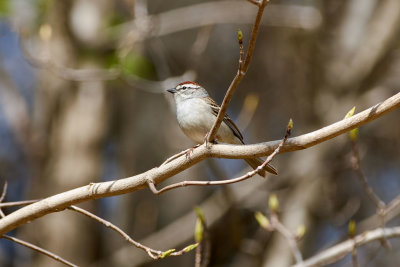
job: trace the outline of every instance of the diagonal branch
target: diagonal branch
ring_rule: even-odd
[[[239,67],[236,75],[230,85],[224,98],[220,109],[216,119],[211,129],[206,138],[209,143],[214,140],[218,130],[222,122],[227,110],[229,104],[232,98],[234,92],[247,71],[252,57],[259,28],[261,19],[265,8],[269,0],[261,0],[258,5],[258,12],[254,23],[250,41],[246,57],[243,64],[241,63],[242,59],[242,53],[243,49],[241,45],[241,38],[239,38],[240,50]]]
[[[21,225],[50,213],[63,210],[72,205],[94,199],[124,194],[146,188],[148,179],[153,180],[155,184],[161,183],[172,176],[209,157],[239,158],[243,158],[269,155],[279,145],[279,141],[266,142],[253,145],[226,145],[218,144],[207,148],[204,144],[193,151],[190,158],[182,156],[162,166],[152,169],[140,174],[126,178],[113,181],[98,183],[94,183],[67,191],[47,198],[20,209],[0,219],[0,236]],[[340,121],[313,132],[296,137],[288,139],[282,148],[281,153],[305,149],[333,138],[350,130],[361,126],[386,114],[395,109],[400,107],[400,93],[397,94],[380,103],[349,118]]]
[[[327,265],[327,264],[338,261],[353,251],[354,246],[358,247],[374,241],[378,241],[384,238],[400,237],[400,226],[390,228],[379,228],[374,230],[368,231],[354,237],[325,250],[314,256],[306,260],[301,263],[295,265],[292,267],[306,267]]]

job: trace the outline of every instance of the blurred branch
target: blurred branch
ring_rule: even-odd
[[[197,216],[195,228],[194,235],[196,243],[199,244],[196,249],[195,260],[195,267],[207,267],[210,261],[211,251],[211,246],[210,235],[208,227],[205,218],[204,214],[200,207],[194,207]]]
[[[133,46],[136,42],[140,42],[150,38],[168,35],[173,33],[205,26],[219,24],[250,24],[254,22],[253,17],[254,7],[243,1],[219,1],[215,2],[207,2],[174,9],[155,15],[140,18],[109,29],[109,33],[114,40],[120,41],[120,47],[129,48]],[[301,5],[285,5],[271,4],[267,11],[267,16],[260,22],[264,25],[297,28],[308,30],[314,30],[319,27],[322,21],[322,16],[319,10],[313,7]]]
[[[145,91],[157,93],[163,93],[165,89],[176,85],[179,81],[186,80],[194,80],[196,77],[196,73],[192,70],[188,70],[180,76],[170,77],[162,81],[155,81],[147,80],[131,74],[130,75],[124,74],[120,68],[110,69],[75,69],[59,65],[50,58],[44,59],[34,56],[26,48],[23,43],[23,39],[21,39],[21,49],[28,63],[34,67],[46,70],[63,79],[71,81],[85,82],[90,81],[103,81],[121,79],[131,86]]]
[[[243,105],[236,120],[236,124],[238,128],[243,130],[247,128],[251,121],[259,104],[259,97],[258,95],[253,93],[248,93],[250,94],[247,94],[244,100]]]
[[[49,257],[55,260],[68,266],[77,267],[79,267],[78,266],[62,258],[57,255],[46,250],[37,246],[27,242],[14,237],[8,236],[9,235],[4,235],[0,237],[14,242],[19,244],[36,251]]]
[[[6,180],[3,187],[2,193],[0,197],[0,204],[2,203],[5,198],[7,190],[8,184]],[[3,211],[1,209],[1,205],[0,208],[0,218],[5,217],[5,215]]]
[[[30,119],[29,109],[27,103],[17,87],[14,81],[7,71],[2,63],[5,60],[0,54],[0,106],[9,126],[12,130],[16,140],[28,157],[30,161],[37,149],[32,141],[31,135],[32,131],[32,127]]]
[[[227,145],[219,144],[208,147],[204,144],[193,150],[190,158],[182,156],[160,167],[151,169],[143,173],[123,179],[99,183],[91,183],[85,186],[77,188],[49,197],[13,212],[0,220],[0,236],[11,230],[16,228],[21,225],[50,213],[65,209],[71,205],[93,199],[124,194],[145,188],[149,180],[153,181],[157,184],[209,157],[232,158],[242,158],[268,155],[279,145],[280,141],[272,141],[251,145]],[[376,119],[392,111],[400,106],[400,92],[386,100],[372,107],[349,118],[340,121],[313,132],[296,137],[288,139],[282,148],[281,153],[304,149],[316,145]]]
[[[303,260],[303,258],[299,248],[297,244],[296,236],[285,227],[280,221],[276,213],[273,213],[271,217],[271,225],[273,229],[277,231],[284,236],[288,243],[292,251],[292,253],[297,263],[301,263]]]
[[[398,216],[400,213],[400,196],[397,196],[397,197],[387,204],[385,209],[383,210],[382,215],[380,214],[375,214],[359,223],[359,229],[367,229],[374,228],[382,224],[381,217],[382,219],[381,215],[385,217],[385,221],[387,222]]]
[[[373,190],[371,186],[369,185],[366,177],[360,167],[360,160],[358,147],[356,141],[352,140],[352,156],[351,160],[352,166],[363,186],[365,191],[370,199],[374,204],[376,207],[378,211],[378,213],[381,213],[386,207],[386,205]]]
[[[299,264],[294,265],[293,267],[306,267],[326,265],[339,260],[346,256],[347,254],[352,253],[354,247],[358,247],[374,241],[380,240],[386,238],[400,237],[400,227],[394,227],[392,228],[380,228],[362,233],[363,234],[358,235],[353,238],[338,244],[330,248],[323,251]]]
[[[366,193],[371,200],[375,205],[377,209],[377,215],[381,218],[380,227],[384,227],[386,218],[385,217],[387,213],[386,210],[387,206],[385,202],[380,199],[378,195],[374,192],[372,188],[369,184],[365,175],[360,166],[360,159],[359,152],[356,140],[352,139],[352,149],[353,153],[351,161],[352,161],[352,166],[356,173],[357,173],[358,177],[362,184]],[[390,249],[390,244],[386,239],[382,239],[381,242],[384,247]],[[357,256],[353,256],[353,258]]]
[[[275,194],[271,194],[269,198],[269,209],[271,213],[270,220],[264,215],[260,212],[255,212],[255,217],[260,226],[266,230],[271,232],[276,231],[280,233],[287,241],[294,257],[297,263],[302,263],[303,259],[301,252],[297,244],[297,241],[304,236],[305,232],[305,227],[302,228],[302,232],[298,235],[293,234],[285,225],[281,223],[278,215],[279,203],[277,196]]]
[[[20,44],[21,50],[24,56],[28,63],[34,67],[46,70],[63,79],[73,81],[81,81],[79,82],[88,81],[100,81],[113,80],[118,78],[121,74],[120,70],[116,69],[75,69],[66,67],[58,64],[49,56],[47,58],[43,59],[37,57],[32,55],[25,46],[23,39],[21,37]]]
[[[385,227],[386,203],[380,199],[378,195],[374,192],[372,188],[369,184],[365,175],[360,166],[360,158],[359,151],[357,143],[358,135],[358,128],[356,128],[349,132],[349,136],[351,141],[352,149],[351,163],[354,170],[356,172],[359,179],[363,186],[366,193],[372,202],[373,202],[377,209],[377,213],[381,219],[380,227]],[[357,267],[357,252],[354,247],[353,254],[353,265]],[[386,239],[382,239],[381,242],[384,247],[390,248],[390,244]],[[346,115],[350,117],[354,114],[355,107]]]
[[[64,259],[55,254],[50,252],[50,251],[44,249],[30,243],[14,237],[6,235],[2,235],[1,237],[0,235],[0,239],[3,238],[14,242],[19,244],[36,251],[56,260],[68,266],[76,267],[78,265],[75,265]],[[1,196],[0,197],[0,205],[5,203],[2,203],[3,199],[4,200],[7,193],[8,184],[7,181],[4,184]],[[1,209],[2,206],[0,206],[0,218],[6,217],[4,213]]]
[[[389,0],[385,1],[381,1],[378,6],[377,4],[376,13],[372,19],[370,25],[367,27],[368,31],[365,38],[359,42],[360,44],[351,56],[347,55],[342,55],[345,59],[343,64],[339,64],[332,74],[332,82],[337,85],[344,86],[354,83],[358,83],[364,79],[372,70],[387,51],[388,47],[396,36],[400,26],[400,2],[397,0]]]

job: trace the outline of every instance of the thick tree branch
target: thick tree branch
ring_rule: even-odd
[[[176,188],[188,186],[197,186],[220,185],[225,185],[240,182],[250,178],[257,174],[260,170],[264,169],[267,164],[271,162],[273,158],[277,155],[290,135],[293,127],[293,122],[291,118],[287,127],[285,135],[279,146],[275,149],[273,153],[269,155],[265,161],[259,166],[255,169],[239,177],[231,179],[215,181],[185,181],[169,185],[159,190],[155,186],[153,181],[149,179],[148,183],[150,190],[155,194],[159,194]]]
[[[8,215],[0,220],[0,236],[21,225],[50,213],[63,210],[71,205],[94,199],[123,194],[145,188],[149,179],[153,180],[155,185],[182,171],[208,157],[233,158],[242,158],[269,155],[279,144],[281,140],[275,141],[251,145],[226,145],[218,144],[208,148],[203,144],[193,151],[190,157],[182,156],[164,165],[134,176],[118,180],[100,183],[94,183],[55,195],[42,200],[22,208]],[[349,118],[340,121],[313,132],[296,137],[288,139],[282,148],[281,153],[304,149],[315,145],[333,138],[354,128],[359,127],[392,111],[400,106],[400,93],[397,94],[382,102],[372,107]]]

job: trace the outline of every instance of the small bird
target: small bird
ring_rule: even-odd
[[[220,108],[220,106],[212,99],[204,88],[195,82],[187,81],[179,84],[174,88],[166,90],[174,95],[177,119],[180,127],[187,137],[199,144],[203,143],[206,135],[212,127],[215,121]],[[226,114],[216,134],[216,141],[224,143],[244,145],[243,137],[238,128],[230,118]],[[264,162],[260,158],[246,158],[245,161],[254,169],[255,169]],[[264,169],[258,172],[261,176],[265,177],[267,171],[273,174],[277,175],[276,169],[271,165],[267,164]]]

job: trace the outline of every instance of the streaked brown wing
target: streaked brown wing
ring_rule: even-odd
[[[232,120],[226,113],[223,120],[223,122],[225,122],[227,124],[232,131],[236,137],[238,137],[240,141],[244,144],[243,139],[243,137],[240,131],[233,121]],[[220,107],[215,101],[210,98],[209,97],[209,101],[214,115],[217,116],[218,113],[220,109]]]

